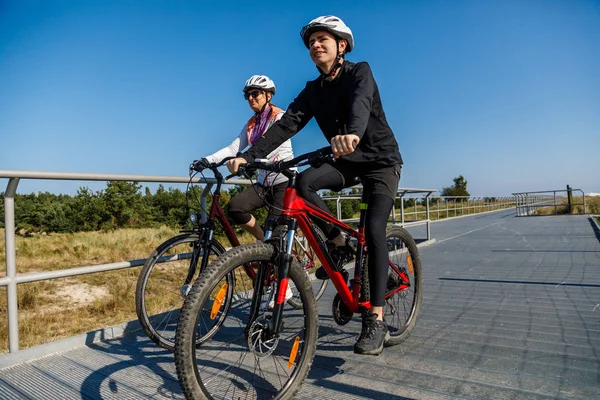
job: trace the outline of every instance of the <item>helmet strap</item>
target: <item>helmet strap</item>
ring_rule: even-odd
[[[265,109],[270,103],[271,101],[272,100],[268,98],[268,94],[271,93],[271,99],[272,97],[272,93],[268,91],[264,90],[263,91],[265,95],[266,102],[265,103],[261,109],[260,113],[262,113]]]
[[[341,40],[336,37],[336,58],[333,65],[330,70],[326,73],[323,71],[318,67],[317,67],[321,74],[321,77],[324,79],[334,76],[342,65],[342,61],[344,58],[344,53],[340,54],[339,49],[339,45],[340,41]]]

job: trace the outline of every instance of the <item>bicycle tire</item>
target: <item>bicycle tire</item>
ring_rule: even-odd
[[[390,331],[390,338],[386,341],[386,345],[394,345],[405,341],[415,328],[422,301],[422,287],[423,281],[421,261],[416,243],[408,231],[401,227],[393,226],[387,229],[386,236],[390,258],[390,266],[388,270],[388,282],[386,293],[386,304],[384,308],[384,315]],[[408,288],[400,290],[402,284],[409,282]],[[406,278],[398,275],[395,269],[402,271]],[[400,315],[405,310],[405,315]]]
[[[174,351],[175,332],[179,311],[183,303],[183,298],[178,301],[177,296],[182,297],[181,286],[189,268],[189,262],[178,265],[169,272],[169,266],[163,266],[162,258],[172,253],[175,248],[184,248],[193,245],[203,239],[194,233],[184,233],[168,239],[156,248],[146,261],[139,275],[136,287],[136,312],[141,326],[148,337],[159,346],[170,351]],[[220,243],[212,241],[209,253],[218,256],[226,251]],[[173,306],[170,310],[161,305],[153,306],[152,302],[172,302]],[[154,275],[161,283],[155,285],[151,280]],[[199,345],[205,339],[200,336],[197,341]],[[201,265],[201,259],[198,259],[197,266]],[[166,278],[168,273],[168,279],[160,278],[161,274]],[[179,293],[173,293],[174,289]],[[207,334],[211,332],[207,329]],[[158,265],[162,266],[159,270]]]
[[[261,339],[261,331],[252,331],[245,336],[244,330],[247,326],[247,301],[260,301],[261,309],[267,314],[267,304],[271,298],[263,299],[265,291],[255,299],[252,281],[234,270],[254,262],[258,263],[271,262],[275,252],[273,244],[255,243],[234,248],[219,257],[198,277],[184,303],[176,336],[175,360],[178,379],[186,399],[212,399],[215,392],[219,393],[218,398],[260,398],[289,399],[299,390],[309,371],[316,350],[317,332],[317,310],[313,292],[307,275],[299,264],[293,260],[288,277],[298,286],[303,305],[302,312],[284,304],[282,328],[296,329],[297,325],[285,321],[286,316],[298,318],[302,338],[282,332],[277,338],[275,348],[270,354],[253,352],[252,346]],[[199,313],[217,289],[220,281],[229,274],[234,274],[236,284],[242,285],[240,291],[234,290],[235,301],[228,314],[235,321],[224,323],[214,337],[197,350],[193,342]],[[280,350],[284,355],[290,354],[290,362],[294,370],[287,373],[284,366],[285,362],[278,359]],[[298,353],[286,353],[291,341],[303,347]],[[278,366],[284,373],[283,379],[270,379],[274,373],[279,373]],[[197,358],[207,357],[200,369],[197,363]],[[269,389],[274,385],[282,385],[280,390]],[[222,366],[230,361],[240,365]],[[243,287],[243,280],[251,282],[249,286]],[[208,380],[201,377],[214,372]],[[258,365],[265,357],[264,365]]]

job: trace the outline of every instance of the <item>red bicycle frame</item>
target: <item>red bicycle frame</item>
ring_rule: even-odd
[[[361,308],[370,309],[371,305],[369,300],[360,301],[361,289],[361,273],[366,243],[365,234],[365,223],[366,209],[361,206],[359,225],[356,230],[297,195],[297,190],[293,187],[288,187],[285,192],[282,216],[286,218],[295,219],[315,253],[320,260],[327,273],[348,310],[354,313],[359,312]],[[318,218],[339,228],[357,240],[356,263],[355,261],[354,277],[349,288],[342,274],[331,266],[331,260],[321,240],[313,233],[311,218]],[[390,266],[406,283],[409,279],[396,265],[390,262]],[[403,284],[384,295],[386,299],[398,292],[408,288],[407,284]],[[283,302],[285,290],[279,292],[282,298],[277,300]],[[286,280],[284,288],[288,285]]]
[[[360,280],[361,269],[358,265],[362,258],[366,243],[364,233],[364,218],[362,218],[363,211],[361,209],[361,222],[357,231],[314,205],[298,196],[296,189],[292,187],[288,187],[285,192],[282,216],[297,220],[299,228],[304,234],[306,238],[318,257],[337,290],[341,299],[345,304],[350,312],[358,312],[360,307],[371,308],[370,301],[360,302],[360,296],[361,278]],[[351,290],[348,288],[347,283],[341,273],[332,268],[330,258],[325,252],[323,245],[316,237],[311,228],[310,216],[316,217],[336,226],[346,232],[353,237],[357,239],[357,253],[354,279],[352,281]]]

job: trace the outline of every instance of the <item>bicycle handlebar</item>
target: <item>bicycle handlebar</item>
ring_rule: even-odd
[[[251,171],[259,169],[277,173],[280,173],[293,167],[299,165],[304,161],[311,163],[320,161],[324,161],[329,158],[333,153],[332,148],[328,146],[312,152],[306,153],[288,161],[269,162],[259,161],[251,162],[240,165],[237,173],[233,173],[226,177],[226,180],[243,174],[247,174]]]

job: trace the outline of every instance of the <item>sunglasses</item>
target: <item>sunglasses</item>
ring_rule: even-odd
[[[256,91],[246,92],[244,94],[244,98],[247,100],[251,97],[257,98],[262,92],[263,91],[258,90],[254,90]]]

